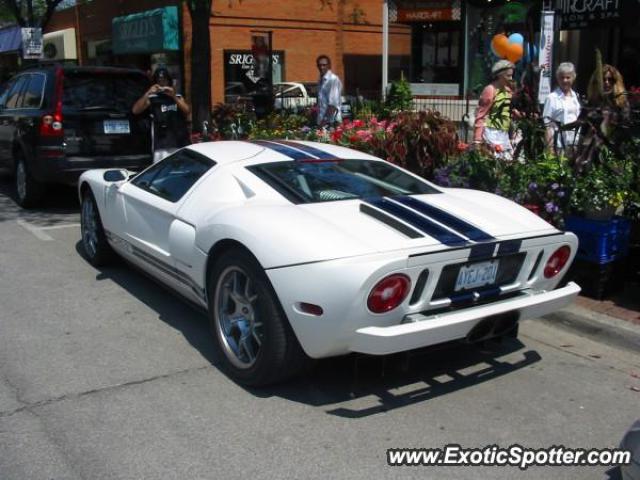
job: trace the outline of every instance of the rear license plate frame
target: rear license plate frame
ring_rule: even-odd
[[[454,288],[454,292],[466,291],[489,285],[495,284],[500,263],[499,259],[494,259],[461,266],[457,276]]]
[[[128,119],[111,119],[103,121],[103,130],[104,134],[109,135],[114,135],[131,134],[130,123]]]

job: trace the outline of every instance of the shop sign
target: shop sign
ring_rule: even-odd
[[[248,51],[224,51],[224,58],[225,97],[230,97],[254,93],[258,88],[258,83],[263,78],[258,75],[259,66],[255,64],[253,52]],[[272,60],[272,82],[276,83],[283,80],[284,66],[284,51],[272,52],[271,58]]]
[[[557,0],[556,5],[556,11],[558,12],[560,21],[560,28],[564,30],[587,28],[604,23],[616,22],[620,20],[623,0]],[[629,3],[633,3],[629,0],[625,0]]]
[[[113,53],[120,54],[151,53],[174,50],[178,50],[178,23],[176,7],[165,7],[127,16],[114,18],[112,22]]]
[[[423,8],[418,7],[408,8],[398,7],[396,17],[391,21],[406,22],[427,22],[450,21],[456,21],[461,20],[461,15],[460,0],[452,2],[432,2]]]
[[[40,59],[43,54],[43,43],[42,28],[21,28],[22,40],[22,55],[24,59]]]
[[[410,85],[411,91],[413,95],[428,96],[443,96],[450,97],[459,95],[459,84],[455,83],[444,83],[440,84],[434,83],[411,83]]]
[[[238,70],[242,71],[242,75],[249,79],[253,83],[257,83],[262,78],[258,73],[258,69],[255,63],[253,54],[249,53],[232,53],[228,55],[227,64],[230,69]],[[272,56],[272,63],[274,67],[278,66],[281,62],[280,54],[274,53]]]
[[[542,27],[540,37],[539,54],[540,76],[538,98],[538,103],[543,104],[548,96],[551,92],[553,42],[554,38],[554,17],[555,15],[553,11],[543,11],[541,21]]]

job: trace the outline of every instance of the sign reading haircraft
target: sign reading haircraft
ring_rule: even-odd
[[[556,10],[559,15],[561,30],[587,28],[598,24],[614,22],[620,20],[623,0],[556,0]],[[626,0],[627,3],[632,3],[631,0]]]
[[[397,16],[395,21],[402,22],[426,22],[449,21],[461,20],[460,0],[440,2],[433,2],[423,3],[423,7],[417,6],[413,8],[398,7],[397,11]]]

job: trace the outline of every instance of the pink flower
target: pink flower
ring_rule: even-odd
[[[352,124],[354,128],[358,128],[366,126],[365,125],[364,121],[360,119],[355,119]]]
[[[331,140],[336,143],[339,142],[342,137],[343,133],[341,128],[340,130],[339,128],[337,129],[331,133]]]
[[[364,142],[368,142],[371,140],[372,136],[372,132],[369,130],[357,130],[356,134],[360,141]]]

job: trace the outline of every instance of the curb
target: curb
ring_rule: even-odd
[[[629,322],[584,308],[573,305],[538,319],[548,325],[563,329],[594,340],[616,346],[636,353],[640,352],[640,327]]]

